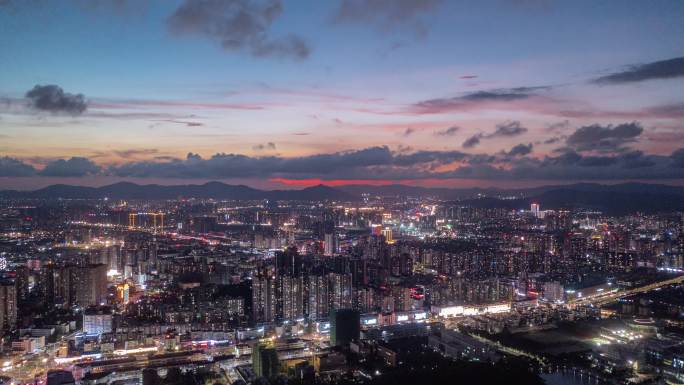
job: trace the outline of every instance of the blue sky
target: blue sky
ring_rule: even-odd
[[[255,162],[266,156],[284,161],[324,154],[330,155],[386,147],[393,157],[408,153],[433,152],[496,156],[486,167],[503,170],[547,166],[549,161],[571,150],[583,157],[614,157],[604,169],[564,170],[576,180],[610,178],[641,179],[650,174],[675,182],[682,176],[665,162],[677,163],[672,155],[682,146],[684,101],[684,43],[684,1],[588,1],[502,0],[490,1],[378,0],[285,1],[273,0],[94,1],[0,0],[0,98],[6,101],[0,109],[0,157],[0,179],[7,186],[29,187],[51,183],[67,175],[51,175],[42,169],[59,159],[83,158],[95,166],[67,173],[79,183],[102,183],[123,178],[237,180],[264,186],[364,179],[412,183],[428,180],[440,185],[495,184],[518,177],[478,168],[472,159],[459,158],[446,163],[434,159],[404,167],[396,164],[355,165],[343,172],[277,170],[241,175],[224,171],[232,166],[220,163],[218,172],[197,171],[179,178],[152,168],[187,167],[188,153],[199,154],[205,161],[221,154],[239,154]],[[68,95],[84,94],[85,108],[78,112],[40,108],[25,94],[36,86],[56,85]],[[588,126],[600,126],[595,130],[614,147],[579,151],[564,142],[578,130]],[[627,151],[637,151],[663,170],[615,172]],[[616,125],[637,123],[642,130],[632,138],[610,138]],[[603,76],[638,70],[636,81],[595,81]],[[525,129],[514,135],[496,135],[497,127],[515,122]],[[529,153],[509,159],[502,156],[518,144],[531,144]],[[525,183],[546,183],[564,176],[557,169],[546,177]],[[128,174],[119,169],[123,165],[145,168]],[[20,163],[34,170],[23,174],[12,168]],[[472,136],[481,139],[475,147],[462,146]],[[220,41],[228,38],[240,46],[225,48]],[[447,136],[437,133],[456,126]],[[250,19],[237,19],[241,11]]]

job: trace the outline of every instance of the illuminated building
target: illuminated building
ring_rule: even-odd
[[[278,276],[276,279],[277,284],[276,289],[276,315],[278,319],[291,320],[303,317],[304,315],[304,282],[303,277],[293,276],[295,277],[284,275],[286,276]]]
[[[107,307],[90,307],[83,312],[83,332],[87,334],[95,334],[112,333],[112,316],[111,309]]]
[[[319,319],[328,316],[329,312],[329,296],[328,277],[324,275],[314,275],[309,277],[308,284],[308,294],[309,298],[308,309],[308,317],[311,319]]]
[[[328,256],[331,256],[338,253],[337,239],[336,235],[333,233],[326,233],[324,236],[324,254]]]
[[[330,295],[330,307],[333,309],[338,309],[351,308],[353,304],[353,293],[352,278],[351,274],[345,274],[329,273]]]
[[[129,227],[134,228],[151,228],[155,233],[159,232],[163,232],[164,226],[164,218],[165,214],[160,212],[141,212],[137,213],[129,213],[128,223]]]
[[[538,218],[540,217],[540,205],[537,203],[532,203],[531,206],[531,210],[530,210],[533,215]]]
[[[392,229],[390,228],[385,228],[383,229],[382,229],[381,233],[384,238],[386,243],[390,243],[390,244],[394,242],[393,239]]]
[[[130,288],[128,284],[129,283],[124,283],[117,286],[117,296],[119,300],[124,305],[128,304],[130,296]]]
[[[0,282],[0,329],[4,332],[12,330],[15,328],[17,320],[17,293],[14,281],[9,280]]]
[[[254,277],[252,280],[252,302],[253,320],[256,322],[272,322],[275,318],[276,308],[275,281],[270,277]]]

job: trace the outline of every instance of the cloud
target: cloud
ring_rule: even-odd
[[[643,133],[643,127],[637,122],[619,124],[615,126],[611,125],[604,126],[596,124],[587,126],[580,127],[566,139],[566,145],[571,148],[577,151],[598,151],[602,152],[623,151],[626,144],[636,141],[639,136]]]
[[[179,124],[184,125],[188,127],[197,127],[204,126],[204,124],[200,122],[192,121],[186,121],[171,119],[163,119],[159,120],[154,120],[157,122],[162,122]]]
[[[59,159],[47,164],[44,169],[38,173],[43,176],[62,177],[79,177],[96,174],[100,172],[101,168],[89,159],[81,157],[73,157],[67,160]]]
[[[257,57],[284,57],[296,59],[306,59],[310,54],[311,49],[305,40],[294,34],[276,37],[271,35],[271,25],[281,16],[283,8],[280,0],[185,0],[167,20],[168,27],[174,34],[183,35],[197,35],[204,36],[219,43],[225,50],[234,51],[245,51]]]
[[[259,144],[252,147],[252,149],[256,151],[271,150],[276,150],[276,146],[275,143],[271,142],[269,142],[265,144]]]
[[[556,136],[547,139],[540,143],[547,144],[555,144],[567,138],[564,136]]]
[[[112,166],[109,171],[114,175],[120,176],[143,177],[153,176],[189,178],[217,178],[260,177],[275,176],[280,174],[295,175],[318,175],[336,172],[343,172],[358,171],[362,168],[383,165],[390,165],[393,160],[392,153],[386,146],[350,151],[290,158],[286,158],[275,156],[253,157],[239,154],[230,154],[218,153],[207,159],[203,158],[196,154],[190,153],[185,160],[178,160],[167,162],[134,162],[118,166]]]
[[[460,127],[456,126],[452,126],[445,129],[436,131],[434,133],[435,136],[454,136],[460,129]]]
[[[75,177],[95,174],[105,176],[152,178],[222,179],[239,178],[282,178],[294,180],[318,179],[323,180],[386,180],[391,181],[433,179],[530,180],[633,180],[684,179],[684,149],[675,150],[671,155],[644,154],[640,151],[631,151],[586,155],[569,148],[554,156],[536,157],[530,156],[533,144],[519,144],[508,151],[491,154],[482,153],[472,154],[459,151],[432,151],[404,149],[393,153],[386,145],[341,152],[287,158],[280,156],[253,156],[219,153],[207,158],[191,152],[184,159],[161,157],[145,161],[132,161],[102,169],[90,160],[83,158],[62,159],[49,161],[42,171],[36,171],[32,166],[13,158],[0,158],[0,176],[29,176],[33,175]]]
[[[619,157],[623,163],[623,168],[638,168],[651,167],[656,165],[656,162],[648,156],[645,156],[642,151],[630,151],[622,154],[621,153]]]
[[[401,134],[401,136],[406,137],[410,136],[411,135],[416,132],[416,129],[412,128],[408,127],[410,128],[406,128]]]
[[[564,131],[570,127],[570,123],[568,119],[563,121],[550,124],[545,129],[549,132],[560,132]]]
[[[133,149],[121,150],[117,150],[111,151],[116,155],[122,158],[130,158],[143,155],[150,155],[157,154],[160,150],[152,148],[148,148],[146,149]]]
[[[602,85],[622,84],[638,82],[657,79],[668,79],[680,77],[684,77],[684,57],[678,57],[644,64],[628,66],[625,70],[597,78],[593,80],[594,83]]]
[[[528,131],[528,129],[522,126],[519,121],[509,121],[497,125],[496,129],[493,133],[486,136],[487,138],[504,137],[508,137],[517,136],[522,134]]]
[[[472,148],[480,144],[482,140],[503,137],[514,137],[525,133],[529,130],[525,127],[523,127],[519,121],[508,121],[496,125],[495,131],[491,133],[478,133],[471,136],[462,143],[463,148]]]
[[[522,144],[522,143],[515,146],[509,151],[506,154],[509,156],[522,156],[527,155],[531,153],[533,148],[533,144],[532,143],[526,144]]]
[[[18,177],[29,176],[34,175],[36,171],[34,167],[19,160],[18,159],[5,156],[6,157],[0,157],[0,177]]]
[[[338,23],[351,24],[367,24],[381,31],[395,31],[401,29],[407,29],[417,37],[425,36],[430,28],[421,20],[421,16],[434,10],[443,0],[342,0],[334,16],[334,21]]]
[[[58,114],[79,115],[87,109],[87,104],[82,94],[75,94],[65,93],[63,89],[56,85],[36,85],[32,90],[28,91],[25,95],[33,109]]]
[[[551,87],[514,87],[516,88],[486,90],[478,91],[464,94],[456,97],[440,98],[426,100],[415,103],[410,107],[411,111],[424,114],[463,111],[468,111],[479,107],[494,106],[502,104],[525,100],[538,95],[538,91],[547,90]]]
[[[392,164],[396,166],[414,166],[424,164],[430,164],[433,166],[449,164],[453,162],[460,161],[470,158],[470,155],[459,151],[418,151],[408,154],[395,154]]]
[[[484,136],[483,134],[479,133],[478,133],[466,139],[461,145],[465,148],[472,148],[480,144],[481,140]]]
[[[684,168],[684,148],[681,148],[676,150],[672,153],[670,157],[673,161],[673,166],[676,167],[680,168]]]

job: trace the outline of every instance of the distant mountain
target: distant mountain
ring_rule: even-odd
[[[355,200],[357,196],[326,186],[319,185],[298,190],[276,190],[268,191],[256,189],[242,185],[230,185],[219,182],[211,182],[200,185],[175,185],[165,186],[153,184],[147,185],[142,185],[126,182],[121,182],[115,184],[99,187],[90,187],[63,185],[53,185],[34,191],[22,191],[8,190],[0,192],[0,198],[21,198],[44,199],[60,198],[65,199],[101,199],[106,197],[114,199],[150,199],[207,198],[237,200],[259,200],[263,199],[276,200],[300,200],[304,201],[321,200]]]
[[[297,190],[261,190],[242,185],[231,185],[218,182],[211,182],[199,185],[141,185],[125,182],[99,187],[87,187],[58,184],[33,191],[0,190],[0,198],[69,199],[100,199],[106,197],[114,199],[153,199],[208,198],[234,200],[250,200],[321,201],[325,200],[346,201],[357,201],[363,193],[379,196],[408,197],[433,197],[475,207],[498,207],[510,209],[527,209],[532,202],[540,203],[543,209],[585,209],[598,210],[614,216],[634,212],[651,213],[669,211],[684,211],[684,188],[676,186],[636,183],[609,185],[586,183],[558,186],[545,186],[523,189],[470,188],[464,189],[434,188],[399,185],[373,186],[367,185],[353,185],[334,187],[320,185]]]

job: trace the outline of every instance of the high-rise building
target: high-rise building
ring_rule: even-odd
[[[292,320],[300,318],[304,316],[305,295],[304,278],[300,276],[291,276],[286,275],[276,277],[276,318],[286,320]]]
[[[331,311],[330,316],[330,343],[334,346],[341,346],[353,341],[358,341],[360,332],[360,316],[359,312],[351,309],[336,309]]]
[[[257,343],[252,350],[252,363],[253,369],[258,377],[273,378],[278,374],[279,368],[279,363],[276,349],[272,347],[269,347],[261,343]]]
[[[71,285],[75,285],[75,293],[76,303],[84,307],[101,305],[105,303],[107,298],[107,265],[102,264],[90,265],[78,268],[78,274],[72,277]]]
[[[18,301],[21,302],[26,301],[29,297],[29,284],[31,273],[27,266],[21,266],[16,269],[16,277],[17,293]]]
[[[0,329],[3,334],[14,329],[17,321],[17,292],[15,282],[12,280],[8,280],[0,282]]]
[[[539,218],[540,216],[540,205],[537,203],[532,203],[530,207],[531,207],[531,212],[535,217]]]
[[[331,273],[328,275],[329,279],[329,297],[330,295],[329,305],[331,309],[337,309],[352,308],[354,299],[352,281],[352,274],[343,274]]]
[[[254,277],[252,280],[252,313],[254,322],[272,322],[275,318],[275,307],[276,303],[275,288],[275,280],[270,277]]]
[[[53,296],[51,303],[56,305],[60,305],[65,308],[71,307],[76,299],[75,292],[77,288],[75,283],[79,282],[77,275],[81,272],[79,268],[72,266],[65,267],[52,267],[52,290]]]
[[[338,252],[337,238],[335,233],[326,233],[324,236],[324,254],[328,256],[331,256],[337,254]]]
[[[329,292],[328,277],[324,275],[311,275],[308,280],[308,317],[311,319],[318,319],[329,316]]]
[[[51,260],[42,267],[40,274],[40,279],[38,283],[42,297],[46,306],[51,307],[54,305],[55,296],[54,277],[54,271],[55,267]]]

